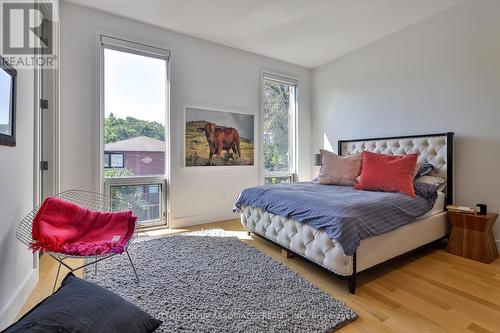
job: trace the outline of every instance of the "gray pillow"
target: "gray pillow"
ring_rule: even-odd
[[[71,273],[65,277],[60,288],[53,294],[40,303],[18,321],[1,333],[51,333],[55,332],[102,333],[146,333],[153,332],[160,326],[162,322],[153,318],[141,309],[112,292],[93,283],[77,278]]]
[[[433,165],[429,163],[424,163],[426,164],[422,164],[416,175],[416,178],[419,177],[427,175],[434,169],[434,167]]]
[[[436,189],[437,193],[443,191],[446,187],[446,180],[442,178],[438,177],[430,176],[426,175],[426,176],[417,177],[414,181],[414,185],[420,183],[433,185]]]

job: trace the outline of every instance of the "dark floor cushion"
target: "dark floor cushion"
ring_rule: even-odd
[[[87,333],[143,333],[155,331],[160,325],[161,321],[155,319],[141,309],[112,292],[93,283],[77,278],[71,273],[66,276],[57,292],[47,298],[40,303],[18,321],[2,332],[8,333],[15,332],[35,333],[56,332]]]

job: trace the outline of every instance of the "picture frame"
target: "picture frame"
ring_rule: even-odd
[[[16,145],[16,101],[17,79],[17,71],[8,63],[6,59],[0,56],[0,145],[15,147]]]
[[[255,115],[241,112],[194,106],[186,106],[184,112],[185,118],[184,167],[195,167],[206,166],[204,167],[254,166],[255,162]]]

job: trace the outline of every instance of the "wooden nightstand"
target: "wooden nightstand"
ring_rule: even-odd
[[[492,229],[492,228],[498,216],[496,213],[489,213],[486,215],[468,214],[448,211],[448,217],[452,227],[450,236],[446,250],[450,253],[486,263],[490,263],[499,257]]]

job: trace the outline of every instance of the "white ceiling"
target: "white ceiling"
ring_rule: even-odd
[[[217,43],[307,67],[314,68],[431,16],[464,0],[67,0],[67,1],[126,17]]]

